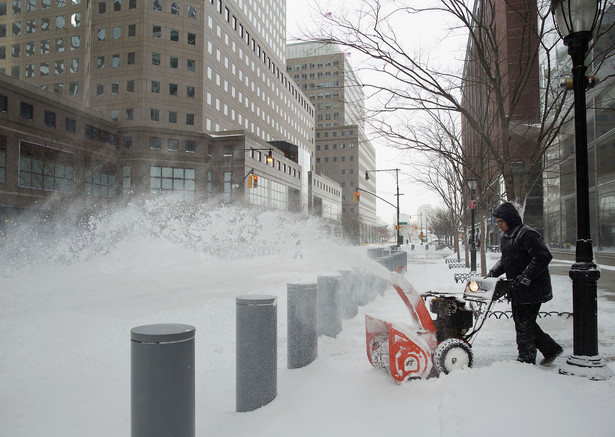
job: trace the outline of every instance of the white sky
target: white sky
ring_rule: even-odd
[[[403,152],[387,146],[385,140],[372,142],[376,150],[377,160],[376,169],[400,169],[399,181],[400,189],[400,211],[402,215],[410,214],[413,218],[417,217],[418,208],[422,205],[429,204],[435,207],[442,205],[439,196],[426,190],[424,186],[412,182],[409,175],[416,171],[406,164],[413,158],[407,150]],[[324,3],[320,0],[287,0],[287,41],[292,42],[293,38],[299,35],[313,23],[325,18],[317,13],[316,5]],[[377,195],[395,204],[396,183],[395,172],[378,172]],[[430,34],[435,38],[439,27],[444,31],[442,24],[434,26],[434,23],[425,23],[422,30],[414,26],[406,26],[413,31],[405,36],[413,37],[418,34],[423,38],[428,38]],[[377,215],[385,222],[390,224],[394,222],[396,213],[395,208],[381,200],[377,200]],[[343,2],[335,2],[332,7],[334,10],[354,4],[360,4],[362,0],[347,0]],[[360,59],[351,55],[350,60],[352,64],[356,64]],[[404,32],[395,32],[400,36],[404,36]],[[431,31],[436,28],[436,32]]]

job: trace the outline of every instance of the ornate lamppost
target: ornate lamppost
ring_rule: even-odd
[[[569,275],[572,280],[573,294],[573,354],[567,359],[566,364],[560,368],[560,373],[583,376],[593,379],[608,379],[612,374],[598,353],[597,310],[597,281],[601,275],[593,259],[593,250],[590,232],[587,128],[586,111],[586,89],[589,83],[586,73],[585,57],[601,10],[602,0],[551,0],[551,9],[558,32],[567,48],[572,61],[572,78],[574,98],[577,223],[577,236],[575,262],[572,266]]]

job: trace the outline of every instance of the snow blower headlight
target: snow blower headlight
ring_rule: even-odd
[[[467,286],[467,290],[473,292],[477,292],[481,290],[477,281],[470,281]]]

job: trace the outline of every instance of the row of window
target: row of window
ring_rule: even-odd
[[[12,14],[20,14],[22,11],[22,4],[25,4],[25,10],[28,12],[36,11],[37,7],[37,0],[16,0],[12,0]],[[67,4],[67,0],[40,0],[40,6],[41,10],[50,9],[53,5],[57,8],[64,8]],[[7,15],[7,2],[5,1],[0,2],[0,16]],[[81,4],[81,0],[70,0],[69,4],[76,5]],[[120,3],[121,5],[121,0],[114,0]],[[135,2],[137,0],[131,0],[131,2]]]
[[[230,12],[229,8],[223,5],[222,0],[210,0],[211,4],[216,6],[217,13],[224,14],[224,20],[231,25],[232,29],[239,34],[240,37],[257,56],[276,77],[291,94],[302,106],[302,107],[312,115],[314,114],[309,105],[309,101],[303,98],[295,88],[292,83],[279,69],[266,53],[255,40],[251,37],[249,32],[244,28],[243,24],[239,23],[235,15]]]
[[[78,28],[81,24],[81,13],[74,13],[67,16],[63,15],[59,15],[55,17],[42,17],[40,20],[40,31],[45,32],[51,30],[51,22],[55,23],[55,28],[60,30],[70,28]],[[24,29],[22,22],[11,22],[11,37],[21,37]],[[25,34],[35,34],[37,29],[37,20],[35,19],[25,21]],[[7,24],[0,24],[0,37],[6,37],[7,33]]]
[[[324,145],[317,145],[316,148],[317,151],[324,150],[329,150],[330,148],[333,150],[337,150],[338,148],[338,144],[332,144],[331,147],[328,143]],[[340,150],[341,149],[345,149],[347,144],[343,143],[339,145]],[[350,148],[354,148],[354,143],[349,143],[348,146]]]
[[[315,159],[317,163],[322,163],[320,162],[328,163],[330,158],[326,157],[322,158],[319,157]],[[334,162],[338,162],[338,158],[338,156],[331,157],[331,161]],[[346,157],[341,155],[340,159],[341,163],[346,161]],[[350,155],[348,159],[350,160],[348,161],[354,161],[354,155]]]
[[[65,50],[65,38],[55,38],[55,41],[51,40],[41,40],[39,43],[39,51],[40,55],[47,55],[52,53],[51,47],[53,42],[55,42],[55,53],[63,53]],[[24,53],[26,57],[37,55],[36,42],[34,41],[32,42],[23,43]],[[11,57],[16,58],[21,57],[22,51],[22,44],[19,43],[10,45]],[[70,38],[70,50],[73,51],[80,49],[80,36],[74,36]],[[7,50],[7,46],[0,46],[0,59],[5,59],[8,55]]]
[[[167,138],[167,150],[172,151],[179,151],[180,144],[180,140],[173,138]],[[149,148],[153,150],[160,150],[161,148],[162,141],[160,137],[149,137]],[[196,142],[193,140],[185,140],[184,144],[184,148],[185,152],[192,153],[196,153]]]
[[[86,138],[92,139],[106,144],[113,145],[117,145],[117,138],[115,134],[85,123],[84,130],[84,134]],[[20,118],[25,120],[34,121],[35,115],[35,106],[27,102],[20,102],[19,113]],[[55,112],[44,108],[42,117],[44,125],[53,128],[57,128],[57,116]],[[76,119],[69,117],[64,117],[64,131],[68,133],[75,133],[77,124]],[[8,112],[8,97],[0,94],[0,112]]]
[[[352,137],[356,134],[355,133],[354,129],[352,129],[348,130],[348,136]],[[327,138],[329,137],[329,131],[326,131],[322,133],[322,137]],[[342,137],[346,136],[346,130],[342,130],[338,132],[340,132],[340,136]],[[338,130],[334,130],[331,134],[332,137],[337,137]],[[321,138],[321,132],[317,132],[316,134],[316,138]]]
[[[310,63],[309,65],[306,63],[300,64],[302,65],[296,64],[294,66],[294,71],[313,69],[322,69],[323,67],[328,68],[332,66],[339,67],[339,60],[334,60],[332,61],[326,61],[325,63],[321,62],[317,63]],[[291,72],[293,70],[293,66],[289,65],[287,67],[287,72]],[[320,75],[321,73],[317,73]]]

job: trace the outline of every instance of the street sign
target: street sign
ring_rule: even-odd
[[[405,222],[399,222],[399,225],[406,225],[409,223]]]

